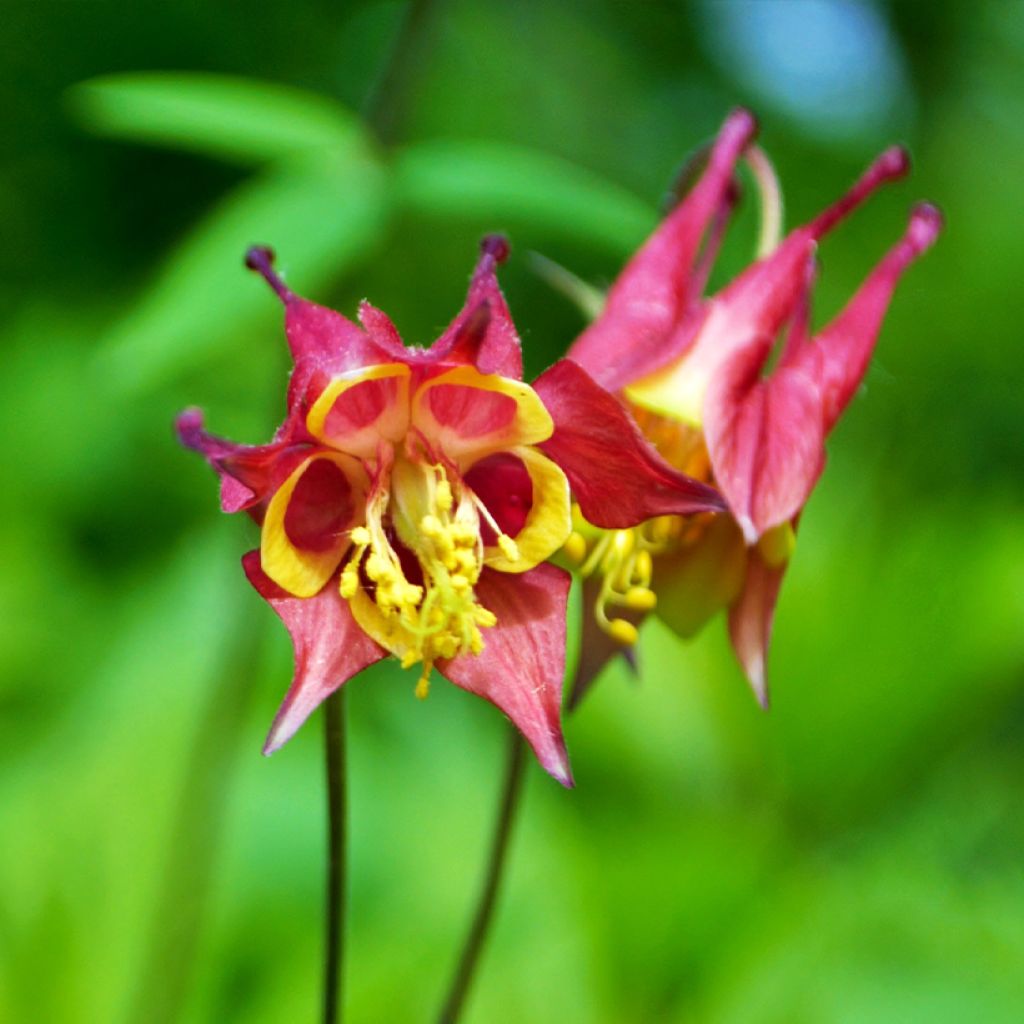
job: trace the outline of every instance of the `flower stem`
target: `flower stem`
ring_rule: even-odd
[[[497,818],[484,882],[478,900],[476,911],[439,1019],[439,1024],[456,1024],[477,966],[492,917],[497,894],[505,862],[512,828],[520,800],[525,762],[525,744],[518,731],[510,727],[506,772],[501,795],[501,804]]]
[[[346,850],[347,826],[345,718],[344,690],[343,686],[324,701],[324,724],[326,791],[328,818],[328,853],[324,908],[325,926],[324,982],[323,993],[323,1024],[338,1024],[343,1018],[344,921],[347,855]]]

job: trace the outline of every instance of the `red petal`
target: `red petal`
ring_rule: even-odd
[[[775,567],[767,566],[756,547],[748,551],[747,572],[743,590],[729,612],[729,631],[735,653],[761,706],[767,710],[769,703],[769,693],[766,663],[778,593],[788,562]]]
[[[666,347],[676,356],[696,337],[686,354],[685,370],[688,376],[711,381],[738,349],[757,342],[762,337],[776,337],[785,324],[799,317],[813,273],[813,258],[818,240],[884,183],[903,176],[910,165],[903,149],[894,148],[883,152],[844,196],[811,222],[795,230],[766,258],[752,265],[707,303],[700,324],[686,324],[686,338],[670,338]]]
[[[475,588],[479,602],[497,616],[497,625],[484,631],[484,650],[478,655],[464,655],[437,665],[442,674],[461,688],[487,699],[505,713],[530,744],[544,769],[567,788],[573,785],[560,722],[560,708],[565,662],[566,634],[566,604],[571,577],[566,572],[546,563],[518,576],[484,570]]]
[[[483,504],[504,534],[514,538],[519,534],[528,519],[533,503],[533,486],[531,478],[521,459],[509,453],[503,452],[488,456],[474,464],[464,475],[464,482]],[[494,531],[486,521],[481,521],[480,527],[481,535],[485,547],[495,545],[496,539]]]
[[[274,490],[309,453],[309,446],[292,444],[284,427],[280,432],[285,438],[263,446],[250,446],[237,444],[204,432],[202,412],[193,408],[180,414],[175,424],[180,441],[187,447],[203,455],[221,478],[221,504],[223,511],[231,513],[245,509],[252,509],[271,496]]]
[[[331,580],[315,597],[303,599],[292,596],[272,582],[261,570],[259,551],[251,551],[243,557],[243,567],[250,582],[280,617],[291,635],[295,654],[295,673],[292,683],[271,727],[263,752],[269,755],[281,747],[298,729],[315,708],[334,691],[363,669],[385,657],[386,653],[359,628],[352,616],[347,602],[341,597],[335,580]]]
[[[906,234],[878,265],[844,309],[818,336],[814,343],[802,348],[796,359],[801,367],[817,381],[822,395],[825,429],[830,430],[857,389],[867,369],[884,316],[899,278],[910,263],[934,243],[942,227],[942,214],[932,205],[922,204],[914,208]]]
[[[790,519],[802,508],[824,466],[824,427],[819,390],[813,378],[800,367],[780,366],[767,380],[759,374],[772,346],[771,338],[761,338],[737,350],[711,380],[704,403],[704,429],[714,477],[750,545],[766,530]]]
[[[756,123],[749,111],[736,110],[727,118],[714,144],[706,168],[698,183],[658,228],[628,264],[611,288],[602,314],[575,342],[568,355],[587,369],[599,383],[613,390],[656,370],[679,355],[690,341],[689,332],[677,330],[699,296],[704,274],[694,269],[707,228],[729,204],[729,188],[736,162],[756,132]]]
[[[563,469],[584,517],[593,524],[605,528],[628,528],[655,516],[721,510],[725,507],[719,492],[670,467],[647,441],[621,404],[572,360],[561,360],[539,377],[532,385],[549,410],[555,425],[553,437],[537,446]]]

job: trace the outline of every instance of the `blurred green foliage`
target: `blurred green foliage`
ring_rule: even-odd
[[[948,232],[898,292],[866,390],[833,438],[830,468],[809,506],[777,618],[772,714],[756,711],[717,624],[687,648],[653,626],[643,635],[641,683],[612,668],[567,728],[579,788],[568,794],[534,769],[493,936],[465,1018],[469,1021],[1011,1022],[1024,1016],[1024,817],[1024,530],[1024,354],[1015,302],[1024,253],[1018,192],[1024,171],[1024,20],[1020,4],[867,5],[847,0],[782,4],[432,3],[297,3],[275,6],[14,4],[5,10],[6,58],[0,73],[3,348],[0,403],[6,481],[0,556],[0,1021],[277,1021],[314,1019],[318,998],[324,829],[317,720],[269,762],[258,747],[291,672],[287,637],[236,569],[253,528],[217,517],[211,474],[172,441],[170,419],[187,403],[206,407],[212,430],[256,442],[268,437],[282,408],[286,363],[276,302],[240,264],[246,244],[270,242],[297,290],[349,312],[364,294],[391,314],[410,343],[428,343],[457,308],[481,233],[506,229],[515,252],[502,277],[535,373],[561,353],[581,326],[576,312],[529,270],[531,249],[605,284],[650,227],[677,168],[737,101],[756,108],[785,189],[791,223],[811,215],[894,138],[911,144],[915,175],[876,200],[822,247],[821,316],[833,311],[900,230],[911,200],[927,196],[946,209]],[[500,715],[441,683],[425,704],[412,700],[412,678],[383,664],[351,686],[353,859],[349,1002],[352,1021],[432,1019],[476,889],[502,760]],[[747,202],[724,252],[720,281],[749,260],[755,223]],[[810,101],[823,96],[844,116],[828,119]]]

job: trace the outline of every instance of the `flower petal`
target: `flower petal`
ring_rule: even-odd
[[[489,452],[521,445],[535,444],[551,436],[553,429],[551,416],[540,398],[530,386],[519,380],[497,375],[484,375],[471,366],[460,366],[430,378],[420,386],[412,399],[412,424],[449,457],[457,461],[469,455],[474,461]]]
[[[604,386],[614,391],[677,358],[689,343],[690,335],[677,329],[699,297],[691,285],[701,244],[710,226],[728,202],[729,187],[737,160],[756,132],[756,122],[749,112],[739,109],[728,116],[712,148],[706,168],[698,182],[637,253],[611,287],[602,315],[580,335],[568,354]]]
[[[781,366],[766,380],[759,375],[772,347],[772,338],[759,338],[753,344],[737,349],[711,381],[705,401],[705,434],[714,477],[750,545],[767,530],[791,519],[804,505],[825,464],[824,429],[820,391],[814,379],[799,366]]]
[[[534,387],[551,413],[556,432],[538,447],[562,468],[585,518],[592,524],[606,528],[627,528],[660,515],[683,515],[724,509],[725,505],[717,491],[671,468],[645,439],[622,405],[572,360],[561,360],[534,381]]]
[[[313,437],[330,446],[360,458],[369,458],[373,456],[381,439],[397,444],[404,436],[409,425],[409,403],[408,399],[410,368],[403,363],[390,363],[353,370],[333,379],[321,392],[307,415],[307,428]]]
[[[757,546],[748,550],[747,569],[742,591],[729,611],[728,622],[732,646],[756,697],[763,708],[769,707],[769,691],[766,662],[779,590],[788,562],[784,561],[774,565],[768,564]]]
[[[295,654],[295,673],[292,683],[271,727],[263,751],[267,756],[281,747],[297,730],[315,708],[327,697],[357,673],[385,656],[385,652],[360,630],[335,586],[325,587],[313,598],[296,598],[277,586],[261,569],[259,551],[252,551],[243,557],[243,567],[250,582],[280,617],[291,635]]]
[[[817,241],[884,183],[904,176],[909,165],[905,151],[895,147],[881,154],[842,198],[811,222],[793,231],[769,256],[753,264],[694,314],[693,322],[680,326],[686,337],[664,338],[664,347],[670,355],[651,373],[629,379],[626,394],[632,402],[664,415],[674,415],[697,427],[703,424],[707,388],[725,363],[733,358],[739,350],[752,345],[759,347],[765,337],[774,340],[784,325],[799,316],[810,284]]]
[[[870,360],[884,316],[899,278],[912,261],[934,243],[942,227],[942,214],[930,204],[920,204],[913,210],[907,231],[869,276],[841,313],[821,331],[813,343],[802,347],[794,359],[817,383],[822,395],[824,421],[826,432],[833,427],[862,380]]]
[[[340,453],[321,451],[305,459],[276,492],[267,507],[261,538],[261,565],[264,572],[280,586],[296,597],[309,598],[318,593],[333,573],[350,543],[348,530],[363,518],[367,483],[365,472],[358,461]]]
[[[203,416],[199,410],[192,408],[179,415],[175,422],[176,431],[182,444],[204,456],[221,478],[221,507],[224,512],[230,513],[248,509],[258,521],[262,521],[262,509],[257,507],[264,503],[299,462],[309,454],[309,446],[292,444],[285,430],[280,431],[285,437],[269,445],[253,446],[237,444],[207,433],[203,428]]]
[[[570,581],[568,573],[552,565],[542,564],[522,575],[511,577],[485,568],[475,588],[480,603],[496,615],[497,625],[485,631],[484,649],[480,654],[461,656],[437,665],[442,674],[461,688],[487,699],[505,713],[528,741],[544,769],[567,788],[573,786],[560,720],[560,707],[565,666],[566,630],[566,605]]]
[[[512,561],[495,545],[485,547],[485,564],[496,571],[508,573],[524,573],[551,556],[562,547],[572,530],[570,488],[565,475],[555,463],[533,448],[517,447],[507,453],[517,458],[529,477],[531,488],[529,508],[519,529],[513,536],[519,556]]]
[[[284,282],[273,266],[275,257],[272,248],[256,245],[246,252],[246,266],[263,277],[285,305],[286,315],[286,336],[295,364],[310,363],[329,367],[337,374],[353,367],[386,361],[383,354],[358,326],[338,312],[303,299],[295,294]]]

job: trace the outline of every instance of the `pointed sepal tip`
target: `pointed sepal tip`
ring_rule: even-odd
[[[283,302],[287,303],[295,297],[274,268],[275,252],[271,247],[258,245],[249,247],[245,253],[244,264],[247,268],[261,275],[280,298]]]

